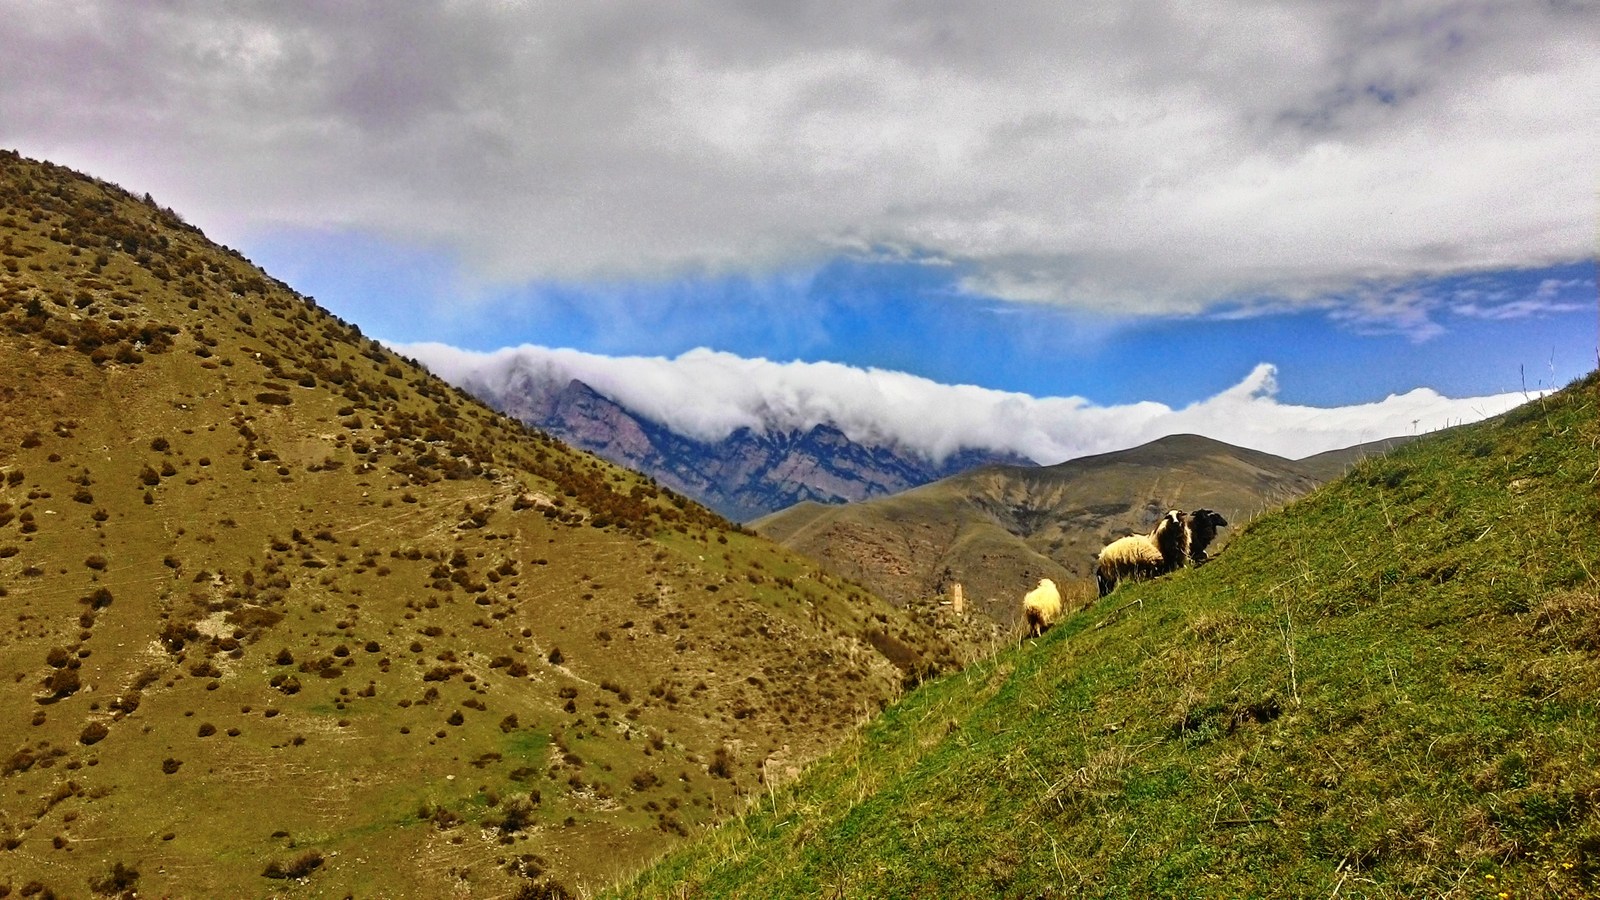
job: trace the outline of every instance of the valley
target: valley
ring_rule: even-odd
[[[1043,467],[989,466],[891,496],[843,506],[802,504],[752,522],[754,530],[818,561],[836,575],[859,582],[893,603],[906,604],[923,597],[948,596],[958,583],[970,604],[1006,631],[1017,625],[1017,598],[1045,576],[1057,582],[1070,601],[1081,605],[1094,598],[1093,555],[1113,539],[1147,530],[1167,509],[1215,509],[1232,524],[1220,532],[1212,555],[1225,548],[1232,534],[1253,518],[1305,494],[1355,460],[1380,453],[1388,444],[1355,448],[1297,462],[1194,435],[1174,435],[1134,448]]]
[[[1288,896],[1585,898],[1600,892],[1600,557],[1594,541],[1573,541],[1599,520],[1600,375],[1593,374],[1501,417],[1419,438],[1239,528],[1214,562],[1094,599],[1042,635],[917,689],[789,786],[604,896],[938,896],[1249,897]]]
[[[1188,434],[1042,468],[968,456],[931,468],[821,426],[805,434],[745,434],[721,447],[689,446],[577,381],[487,401],[437,379],[144,196],[52,164],[0,153],[0,861],[0,896],[1035,896],[1480,895],[1462,885],[1505,887],[1519,896],[1583,897],[1600,887],[1600,679],[1596,550],[1574,537],[1596,522],[1596,375],[1487,422],[1291,460]],[[1094,596],[1091,554],[1172,509],[1217,509],[1228,521],[1206,566]],[[1042,576],[1064,586],[1068,613],[1039,639],[1018,640],[1017,599]],[[715,483],[719,513],[686,495]],[[557,439],[587,428],[593,454]]]

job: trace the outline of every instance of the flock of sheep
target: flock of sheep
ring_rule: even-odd
[[[1207,560],[1207,548],[1215,538],[1218,529],[1228,524],[1223,516],[1213,510],[1203,508],[1187,513],[1174,509],[1164,514],[1149,533],[1123,537],[1107,545],[1096,557],[1095,573],[1100,597],[1108,595],[1120,581],[1148,579],[1166,574],[1186,565],[1198,566]],[[1030,637],[1040,634],[1060,617],[1062,604],[1059,590],[1051,579],[1045,578],[1024,597],[1021,605]]]

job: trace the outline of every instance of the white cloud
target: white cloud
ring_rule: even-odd
[[[673,358],[600,356],[573,350],[525,346],[481,354],[440,344],[409,344],[395,349],[421,361],[442,378],[482,394],[501,397],[529,376],[561,383],[577,378],[626,407],[676,431],[705,440],[718,440],[738,428],[789,430],[831,423],[859,442],[897,444],[936,459],[967,447],[1016,452],[1043,464],[1135,446],[1169,434],[1194,433],[1292,459],[1392,436],[1426,432],[1499,414],[1527,399],[1520,393],[1452,400],[1424,387],[1370,403],[1325,409],[1278,402],[1275,366],[1263,362],[1234,387],[1178,410],[1154,401],[1103,407],[1081,397],[1043,398],[967,385],[948,385],[900,372],[858,368],[833,363],[775,362],[698,349]]]
[[[1491,320],[1510,320],[1591,309],[1595,305],[1570,299],[1573,289],[1585,290],[1593,294],[1594,282],[1581,279],[1562,279],[1546,278],[1541,281],[1532,294],[1522,297],[1515,297],[1499,294],[1492,296],[1463,296],[1449,310],[1458,315]]]
[[[731,2],[564,4],[463,0],[411,3],[0,0],[0,142],[151,192],[230,244],[269,229],[343,229],[450,248],[486,279],[616,279],[791,266],[851,246],[894,249],[963,266],[972,291],[1130,313],[1193,312],[1238,291],[1303,302],[1352,284],[1592,258],[1594,173],[1600,169],[1600,19],[1586,3],[1448,2],[1117,3],[749,4]]]
[[[1351,301],[1330,311],[1330,318],[1360,334],[1404,334],[1414,342],[1421,342],[1441,335],[1446,330],[1434,317],[1444,300],[1433,292],[1412,287],[1398,290],[1367,289],[1356,292]]]

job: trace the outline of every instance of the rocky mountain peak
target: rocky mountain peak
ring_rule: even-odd
[[[808,428],[740,427],[717,441],[681,434],[611,399],[583,381],[545,369],[523,369],[499,387],[468,375],[459,385],[497,409],[581,449],[645,474],[735,521],[747,521],[804,501],[835,504],[885,496],[985,465],[1004,464],[1033,467],[1033,462],[1013,454],[966,448],[938,462],[907,448],[854,441],[837,425],[824,421]]]

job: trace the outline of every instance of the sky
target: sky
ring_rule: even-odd
[[[1600,4],[1572,2],[1129,2],[1106,4],[616,2],[575,4],[482,0],[413,3],[156,0],[0,0],[0,145],[145,192],[368,333],[398,345],[435,344],[482,353],[520,345],[602,358],[641,379],[671,379],[640,360],[690,361],[710,396],[734,396],[752,371],[774,372],[771,391],[815,390],[815,365],[906,375],[935,395],[951,384],[1105,411],[1218,409],[1238,393],[1388,428],[1391,398],[1450,398],[1489,411],[1489,400],[1560,386],[1595,367],[1600,350],[1596,265],[1600,236]],[[1229,436],[1266,445],[1297,429],[1293,417],[1232,424]],[[1084,421],[1081,447],[1132,434]],[[927,414],[953,434],[971,426],[937,405]]]

